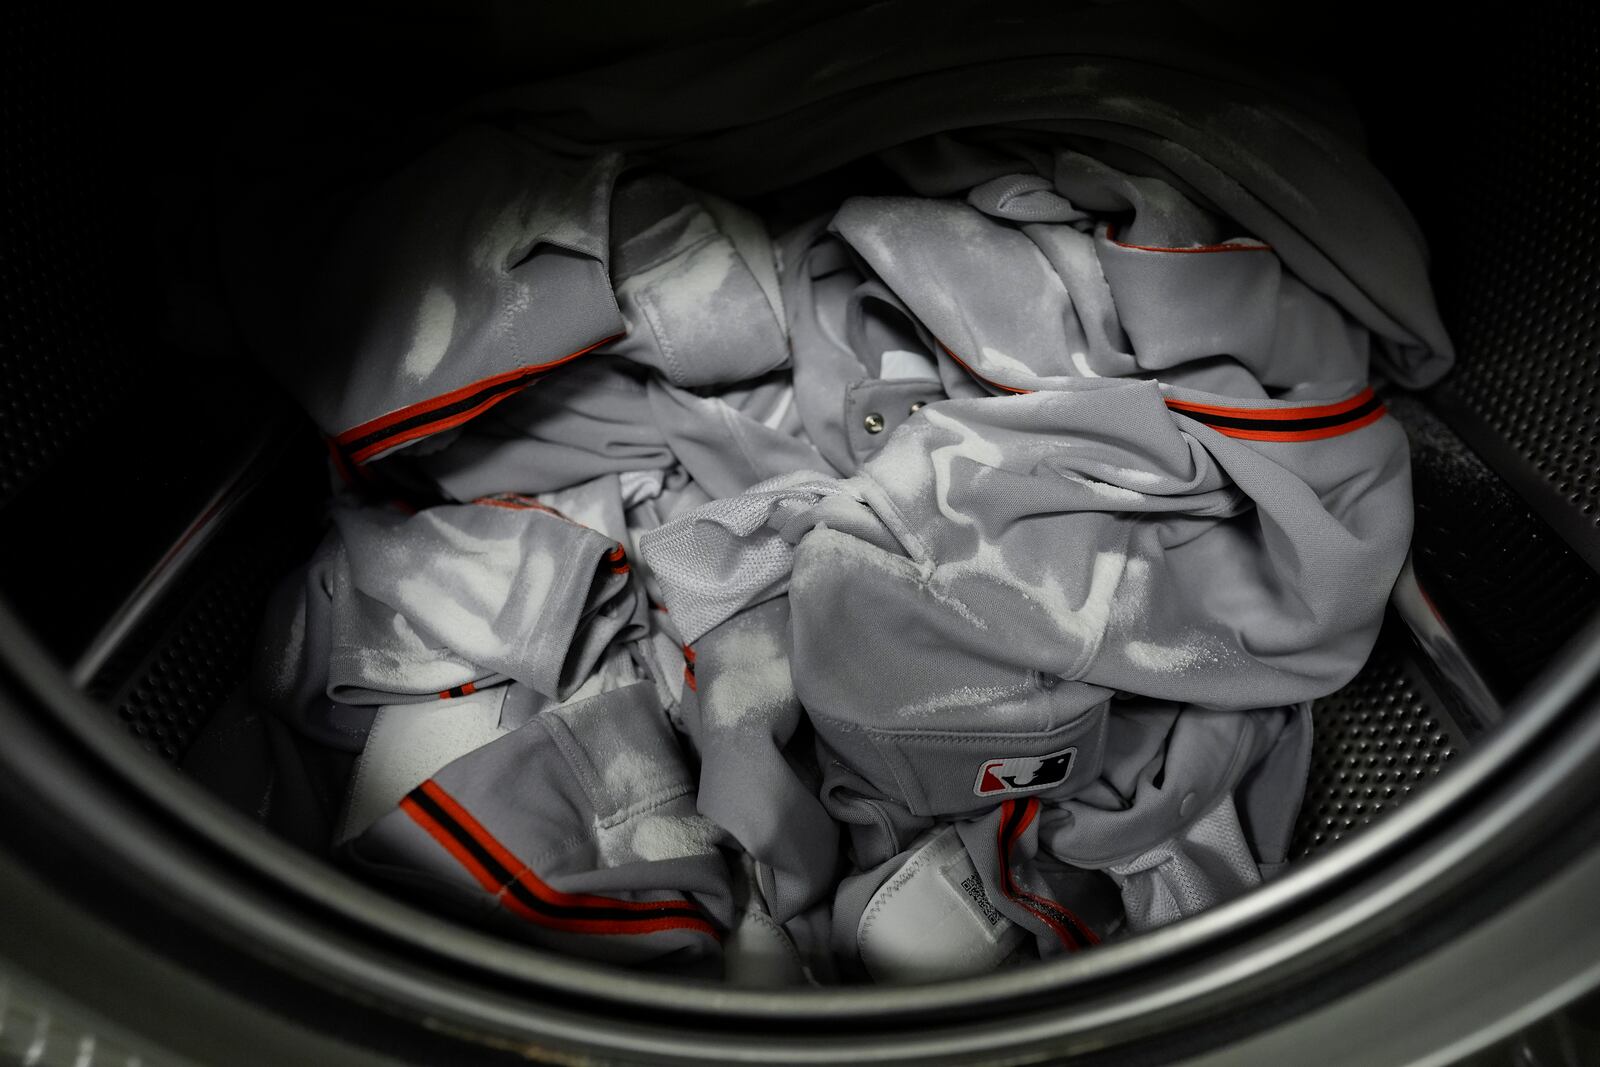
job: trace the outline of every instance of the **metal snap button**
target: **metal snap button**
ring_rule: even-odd
[[[926,402],[919,400],[910,405],[910,414],[914,414],[920,410],[925,406]]]
[[[878,413],[870,413],[864,417],[864,426],[868,433],[875,434],[882,432],[886,425],[884,417]]]

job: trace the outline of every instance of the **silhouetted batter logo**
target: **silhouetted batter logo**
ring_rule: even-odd
[[[1044,789],[1062,783],[1070,774],[1076,754],[1076,747],[1071,747],[1041,756],[1020,756],[986,761],[980,768],[974,788],[975,794],[982,797],[1028,792]]]

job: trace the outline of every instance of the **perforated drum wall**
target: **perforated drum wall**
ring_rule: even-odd
[[[1459,233],[1483,244],[1471,254],[1452,254],[1440,272],[1463,362],[1451,385],[1464,402],[1522,455],[1574,513],[1581,516],[1594,543],[1600,544],[1600,219],[1600,12],[1591,4],[1564,3],[1534,19],[1527,38],[1506,53],[1503,64],[1474,74],[1487,79],[1493,104],[1477,121],[1488,142],[1455,171],[1460,184],[1449,196],[1461,213]]]
[[[1397,807],[1441,772],[1461,751],[1465,740],[1418,668],[1402,625],[1392,619],[1385,627],[1375,651],[1357,678],[1337,693],[1313,704],[1315,730],[1310,775],[1296,830],[1291,854],[1298,859],[1321,851],[1373,822],[1380,814]]]

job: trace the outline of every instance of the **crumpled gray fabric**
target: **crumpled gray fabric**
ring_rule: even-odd
[[[1305,442],[1254,441],[1227,436],[1167,406],[1184,394],[1139,381],[1079,380],[1067,388],[1021,396],[940,402],[921,411],[855,479],[771,488],[707,506],[642,539],[641,549],[652,567],[686,589],[725,589],[731,574],[769,556],[776,562],[744,586],[751,601],[782,585],[781,562],[792,559],[797,642],[815,602],[822,656],[830,648],[855,648],[838,635],[855,625],[874,644],[901,632],[896,615],[915,612],[918,630],[949,628],[950,645],[986,648],[1001,662],[1110,688],[1225,707],[1279,705],[1339,687],[1365,659],[1410,534],[1409,481],[1403,433],[1383,418],[1341,436]],[[824,715],[865,678],[848,677],[851,662],[878,672],[883,662],[857,654],[833,660],[806,704]],[[908,715],[949,687],[909,671],[903,683],[886,688],[893,710]],[[742,605],[730,593],[715,605],[725,618]],[[857,510],[851,535],[840,532],[845,509]],[[839,506],[816,509],[824,495]],[[865,540],[854,531],[884,530]]]
[[[608,205],[622,158],[612,153],[575,163],[552,156],[515,134],[490,124],[470,123],[427,146],[402,167],[339,205],[340,214],[330,225],[327,204],[278,203],[282,189],[259,184],[253,173],[231,199],[223,253],[241,332],[352,465],[367,462],[459,423],[529,384],[539,375],[623,331],[608,275]]]
[[[917,407],[947,395],[947,387],[941,382],[935,343],[893,292],[863,269],[849,247],[828,233],[831,215],[813,221],[780,238],[783,283],[794,362],[795,407],[805,433],[831,469],[843,474],[854,473]],[[816,463],[810,469],[828,469]]]
[[[1312,727],[1309,705],[1235,713],[1132,701],[1113,703],[1113,725],[1100,779],[1071,799],[1042,806],[1039,831],[1042,849],[1077,867],[1107,871],[1120,884],[1129,929],[1136,931],[1153,928],[1216,905],[1259,883],[1263,870],[1272,871],[1285,861],[1311,754]],[[1239,809],[1252,807],[1262,818],[1242,820]]]
[[[706,198],[662,173],[648,172],[623,177],[611,203],[613,243],[611,277],[626,326],[625,336],[608,345],[608,350],[652,370],[673,386],[688,387],[716,385],[756,378],[787,363],[789,357],[772,248],[763,223],[748,210],[725,200]]]
[[[777,988],[831,984],[838,979],[830,944],[830,909],[827,900],[781,923],[774,919],[760,888],[754,860],[745,853],[733,870],[735,921],[723,944],[723,980],[731,985],[749,988]]]
[[[649,683],[640,683],[538,715],[530,723],[454,760],[405,796],[403,802],[345,847],[348,858],[373,877],[392,879],[483,916],[511,933],[551,947],[618,962],[716,957],[733,916],[729,871],[717,847],[724,833],[693,810],[694,783]]]
[[[488,495],[507,492],[537,494],[581,484],[605,474],[669,468],[676,460],[651,414],[647,370],[608,354],[596,353],[548,376],[537,387],[520,393],[474,419],[440,448],[407,450],[388,463],[410,465],[451,499],[464,502]]]
[[[780,598],[748,609],[686,650],[688,686],[677,709],[681,728],[699,760],[698,810],[730,833],[754,862],[754,875],[770,916],[781,925],[820,902],[835,882],[838,851],[838,829],[817,797],[817,784],[787,752],[804,716],[790,676],[788,603]]]
[[[637,635],[634,592],[619,543],[530,502],[487,498],[483,503],[434,507],[411,516],[376,508],[337,508],[334,514],[338,543],[332,574],[329,696],[346,703],[389,704],[446,697],[451,690],[513,679],[551,696],[564,696],[585,682],[611,642]]]
[[[1092,377],[1157,377],[1169,384],[1237,398],[1338,399],[1367,384],[1370,330],[1288,272],[1278,250],[1195,204],[1162,179],[1133,177],[1069,148],[1025,154],[1026,145],[1011,146],[1016,158],[991,161],[990,167],[1041,167],[1061,198],[1085,210],[1069,222],[1014,222],[969,203],[923,197],[856,198],[845,202],[830,225],[954,357],[1000,393],[1049,387],[1053,379]],[[1014,314],[1019,305],[1035,310],[1027,315]],[[925,162],[911,157],[908,169]]]
[[[731,496],[770,478],[798,471],[828,469],[825,462],[808,439],[795,405],[794,388],[786,374],[777,372],[706,396],[656,379],[649,386],[651,416],[662,431],[669,449],[697,485],[714,498]]]
[[[809,512],[818,501],[845,491],[840,484],[814,472],[801,472],[770,479],[735,497],[706,504],[677,519],[640,533],[638,545],[668,603],[679,635],[690,644],[743,609],[784,593],[792,566],[792,547],[776,532],[792,516]],[[715,582],[704,581],[708,574],[718,575]]]
[[[856,477],[835,483],[779,479],[746,496],[712,503],[642,540],[651,567],[674,575],[665,593],[688,589],[696,628],[783,591],[787,561],[795,686],[818,737],[828,812],[850,827],[853,859],[863,869],[883,863],[938,820],[996,821],[996,804],[1040,797],[1046,812],[1097,787],[1119,733],[1107,716],[1115,692],[1195,704],[1180,738],[1201,737],[1171,761],[1176,782],[1221,758],[1237,778],[1168,804],[1147,790],[1113,835],[1120,841],[1149,840],[1130,856],[1094,857],[1072,836],[1041,837],[1040,852],[1076,867],[1107,868],[1122,884],[1131,928],[1142,928],[1220,901],[1260,879],[1260,866],[1281,863],[1292,816],[1272,815],[1255,850],[1235,812],[1233,788],[1246,772],[1269,784],[1284,809],[1304,786],[1306,730],[1276,758],[1258,747],[1234,759],[1239,741],[1198,730],[1213,721],[1238,734],[1273,706],[1303,702],[1338,688],[1364,663],[1410,537],[1409,482],[1403,433],[1381,416],[1291,440],[1234,435],[1189,416],[1233,399],[1136,380],[1077,378],[1034,393],[932,403],[910,419]],[[1018,920],[1074,949],[1086,940],[1019,903]],[[1292,417],[1298,405],[1257,400],[1228,410]]]
[[[843,969],[894,982],[975,973],[1170,922],[1241,893],[1283,865],[1309,755],[1308,701],[1341,686],[1365,659],[1411,531],[1405,440],[1367,385],[1372,363],[1408,386],[1434,382],[1453,358],[1432,302],[1420,235],[1335,102],[1265,81],[1246,60],[1200,48],[1171,4],[1074,5],[1020,19],[936,0],[937,19],[891,0],[859,11],[772,15],[790,35],[732,27],[713,58],[697,44],[493,94],[413,146],[387,180],[359,182],[300,226],[253,181],[235,197],[224,249],[244,326],[330,439],[340,473],[374,498],[393,486],[454,501],[410,516],[375,506],[338,513],[339,532],[272,612],[279,654],[264,657],[260,688],[303,726],[334,723],[339,701],[383,705],[364,755],[371,770],[422,700],[472,711],[497,735],[420,784],[360,837],[351,854],[381,876],[441,892],[556,947],[637,963],[703,968],[723,933],[736,938],[725,976],[761,986],[823,978],[830,944]],[[559,893],[622,893],[626,901],[690,901],[709,915],[619,936],[514,915],[516,867]],[[870,155],[873,189],[785,215],[786,233],[721,195],[768,191]],[[430,782],[462,804],[512,858],[498,884],[459,860],[421,806]],[[393,759],[382,793],[462,742],[459,731]],[[985,937],[942,957],[916,933],[946,919]],[[642,832],[635,808],[666,816],[672,828]],[[680,734],[700,766],[696,783],[676,747]],[[740,864],[731,888],[719,848]]]
[[[1433,303],[1420,231],[1396,193],[1367,159],[1348,105],[1254,60],[1181,5],[1165,2],[1073,5],[1018,11],[1006,4],[906,3],[832,13],[802,27],[755,28],[733,49],[728,35],[493,94],[479,104],[485,112],[525,115],[518,128],[549,150],[586,157],[598,146],[625,142],[681,177],[728,195],[742,196],[790,185],[855,159],[949,131],[988,127],[1047,132],[1121,168],[1180,182],[1187,193],[1274,247],[1306,285],[1331,297],[1382,339],[1386,368],[1396,380],[1415,387],[1433,383],[1449,369],[1453,352]],[[999,176],[968,172],[912,190],[921,196],[946,196]]]

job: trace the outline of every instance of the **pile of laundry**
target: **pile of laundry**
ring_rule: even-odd
[[[891,190],[840,198],[810,220],[787,226],[621,152],[556,153],[505,121],[469,120],[341,208],[334,241],[306,290],[314,332],[268,338],[272,361],[324,434],[339,482],[326,541],[274,597],[261,638],[257,698],[290,723],[360,749],[333,846],[362,875],[560,952],[755,985],[924,980],[982,973],[1158,927],[1245,892],[1284,866],[1311,756],[1310,702],[1348,682],[1371,650],[1412,526],[1407,440],[1368,382],[1374,356],[1399,384],[1424,384],[1449,366],[1414,229],[1388,224],[1402,210],[1376,176],[1342,185],[1339,212],[1281,175],[1318,173],[1327,183],[1368,164],[1298,120],[1249,116],[1191,142],[1146,123],[1139,153],[1084,133],[1011,124],[918,136],[873,154]]]

